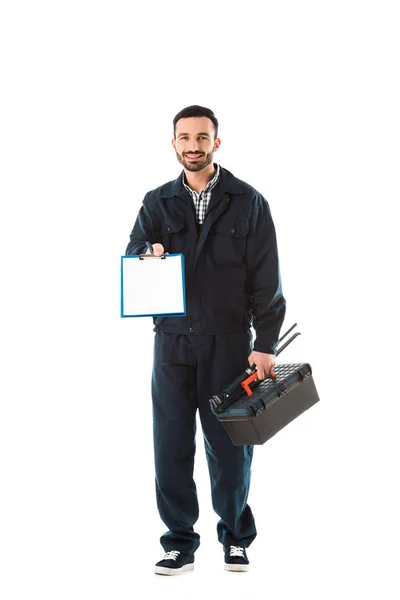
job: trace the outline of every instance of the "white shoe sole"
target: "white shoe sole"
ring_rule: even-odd
[[[157,566],[155,568],[155,572],[156,574],[165,575],[177,575],[181,574],[186,571],[189,571],[194,569],[194,563],[190,563],[178,568],[174,569],[174,568],[161,567]]]
[[[225,570],[239,572],[244,572],[249,570],[249,565],[247,564],[231,564],[225,563]]]

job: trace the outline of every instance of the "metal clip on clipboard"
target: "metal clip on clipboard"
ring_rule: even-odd
[[[139,260],[150,259],[148,258],[165,259],[166,257],[166,253],[164,253],[160,256],[158,256],[154,255],[154,250],[152,244],[148,241],[145,242],[145,243],[148,249],[149,251],[150,249],[150,254],[140,254],[139,256]]]

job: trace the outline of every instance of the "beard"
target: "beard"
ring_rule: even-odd
[[[200,171],[212,163],[213,159],[213,152],[206,154],[201,153],[201,155],[197,161],[195,162],[188,161],[185,156],[185,154],[179,154],[175,149],[177,157],[179,162],[183,167],[189,171],[195,172]]]

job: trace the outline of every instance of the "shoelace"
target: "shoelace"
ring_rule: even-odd
[[[181,553],[178,551],[170,551],[166,553],[163,560],[176,560],[178,556]]]
[[[244,558],[244,548],[235,546],[230,546],[230,555],[231,557],[235,556]]]

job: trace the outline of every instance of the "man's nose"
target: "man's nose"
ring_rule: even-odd
[[[198,141],[196,140],[189,142],[189,148],[188,152],[190,153],[191,152],[195,153],[199,151],[199,148]]]

